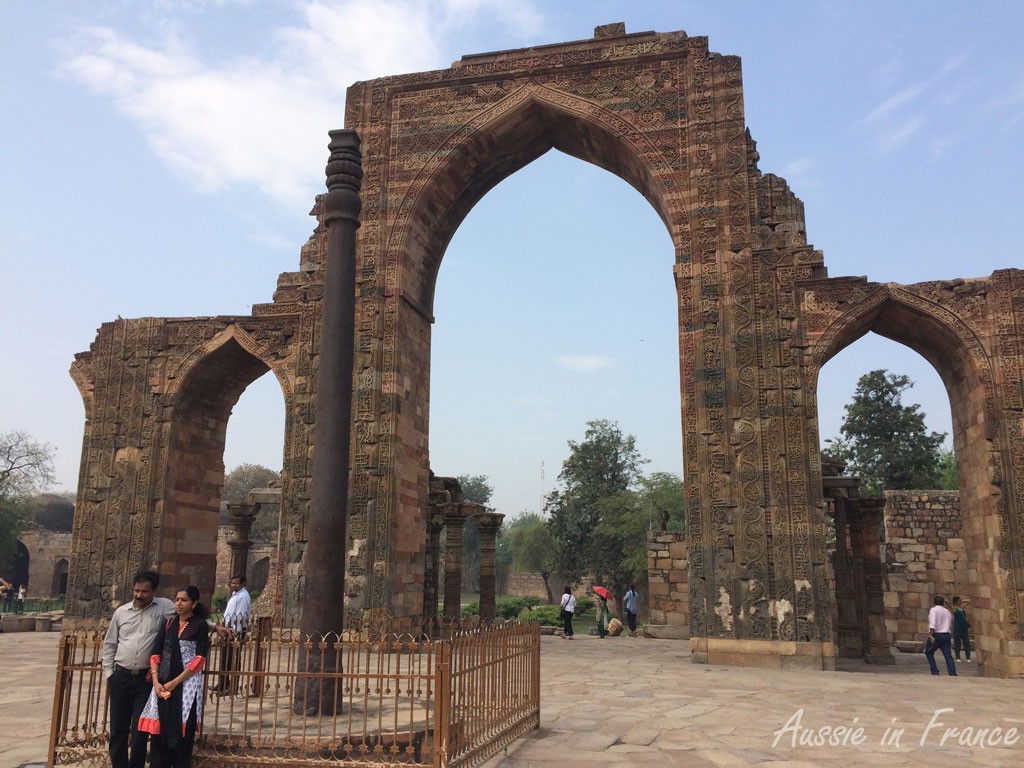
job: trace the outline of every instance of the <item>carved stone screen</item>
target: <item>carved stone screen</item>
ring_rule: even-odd
[[[448,243],[467,213],[496,184],[553,148],[597,165],[629,182],[657,211],[674,243],[689,564],[691,650],[696,661],[831,669],[834,661],[816,406],[817,372],[832,356],[870,330],[901,342],[928,358],[943,378],[951,399],[965,526],[974,582],[962,589],[972,600],[972,621],[988,674],[1024,675],[1024,640],[1021,635],[1024,469],[1021,325],[1024,318],[1024,272],[1006,269],[989,278],[905,286],[826,276],[822,254],[806,243],[803,206],[783,179],[758,169],[758,154],[745,123],[740,58],[709,52],[707,39],[679,32],[626,34],[621,25],[608,25],[586,40],[464,57],[449,69],[359,82],[349,89],[344,126],[359,132],[363,151],[362,224],[358,238],[357,303],[347,589],[349,606],[411,615],[422,610],[429,482],[430,345],[435,280]],[[154,566],[173,584],[186,579],[211,588],[226,420],[237,397],[254,378],[270,368],[281,383],[286,405],[279,610],[290,617],[300,609],[318,340],[321,246],[316,232],[302,252],[300,270],[281,275],[273,304],[256,306],[252,317],[120,320],[103,326],[90,352],[80,355],[71,369],[86,401],[87,415],[68,611],[78,617],[102,616],[126,596],[132,571]]]

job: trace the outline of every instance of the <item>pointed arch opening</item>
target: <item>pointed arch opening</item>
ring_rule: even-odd
[[[225,473],[224,455],[229,418],[243,393],[253,382],[271,370],[267,363],[245,348],[234,332],[227,332],[208,344],[204,354],[192,362],[176,394],[168,436],[167,497],[157,519],[161,521],[155,548],[163,579],[170,579],[171,584],[196,584],[203,595],[211,595],[216,588],[218,524]]]
[[[899,530],[912,532],[887,543],[888,555],[895,560],[898,550],[909,543],[928,549],[928,561],[914,565],[923,572],[905,574],[912,581],[926,581],[924,599],[912,588],[902,589],[904,578],[890,574],[892,594],[905,591],[909,596],[901,600],[920,601],[920,605],[901,605],[898,618],[887,608],[887,622],[895,640],[905,639],[899,631],[916,633],[927,626],[927,613],[934,595],[950,598],[955,594],[969,600],[978,611],[972,619],[972,634],[983,644],[995,648],[1014,638],[1005,637],[1005,625],[988,609],[1000,603],[1012,590],[1007,571],[998,564],[998,554],[991,549],[992,532],[1005,529],[999,502],[1002,490],[992,479],[990,467],[999,463],[987,398],[992,390],[992,372],[981,342],[956,316],[937,304],[921,299],[912,287],[886,286],[884,298],[841,320],[842,325],[813,355],[818,368],[870,331],[905,346],[922,356],[938,374],[949,400],[959,491],[941,512],[914,511],[914,505],[900,494],[889,494],[893,512],[901,520],[923,514],[931,517],[918,523],[902,525]],[[901,561],[913,556],[910,549],[899,555]],[[913,539],[915,530],[930,541]],[[878,368],[891,367],[880,361]]]
[[[454,233],[474,206],[496,185],[553,149],[602,168],[631,184],[653,207],[670,233],[672,229],[666,195],[653,176],[648,162],[633,143],[613,127],[615,120],[598,108],[539,87],[519,89],[475,121],[467,138],[461,141],[455,136],[443,162],[429,171],[415,202],[408,226],[397,236],[407,264],[419,265],[421,273],[403,276],[403,290],[426,311],[432,313],[434,289],[441,261]]]

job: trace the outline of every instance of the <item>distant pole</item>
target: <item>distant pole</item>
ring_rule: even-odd
[[[545,464],[542,459],[540,471],[541,489],[539,513],[542,517],[544,510],[545,488]]]
[[[353,130],[330,130],[330,155],[326,168],[328,191],[324,200],[324,224],[327,238],[319,341],[310,504],[304,560],[305,581],[300,628],[303,635],[313,640],[309,649],[300,649],[299,669],[313,675],[299,680],[295,692],[294,709],[310,715],[336,713],[336,685],[319,674],[339,671],[340,661],[331,648],[321,651],[318,646],[321,635],[343,631],[347,508],[355,327],[355,244],[361,206],[359,193],[362,174],[359,136]]]

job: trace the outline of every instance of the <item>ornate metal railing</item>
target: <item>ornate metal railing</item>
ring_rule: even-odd
[[[248,637],[227,643],[214,639],[204,678],[204,712],[193,758],[195,766],[385,766],[392,765],[477,766],[530,729],[539,727],[539,626],[531,623],[509,623],[472,627],[393,620],[314,638],[302,638],[296,630],[279,630],[262,621]],[[107,766],[108,705],[100,658],[105,628],[77,630],[61,636],[50,739],[49,765]],[[331,694],[335,712],[309,712],[302,694],[311,675]],[[302,654],[316,656],[315,668],[340,670],[313,675],[299,669]]]

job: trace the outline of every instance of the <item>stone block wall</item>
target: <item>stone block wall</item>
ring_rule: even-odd
[[[886,502],[883,515],[885,536],[883,557],[886,565],[887,583],[884,599],[886,628],[891,642],[921,640],[927,633],[927,617],[935,596],[940,595],[950,600],[953,595],[971,596],[967,555],[965,545],[959,493],[955,491],[885,491]]]
[[[71,550],[71,532],[60,532],[34,526],[23,532],[19,539],[25,546],[29,555],[29,569],[27,586],[29,598],[53,598],[65,593],[60,590],[61,573],[67,574]],[[63,584],[66,592],[66,576]]]
[[[689,627],[688,552],[686,534],[679,532],[649,532],[648,537],[648,597],[649,623]]]

